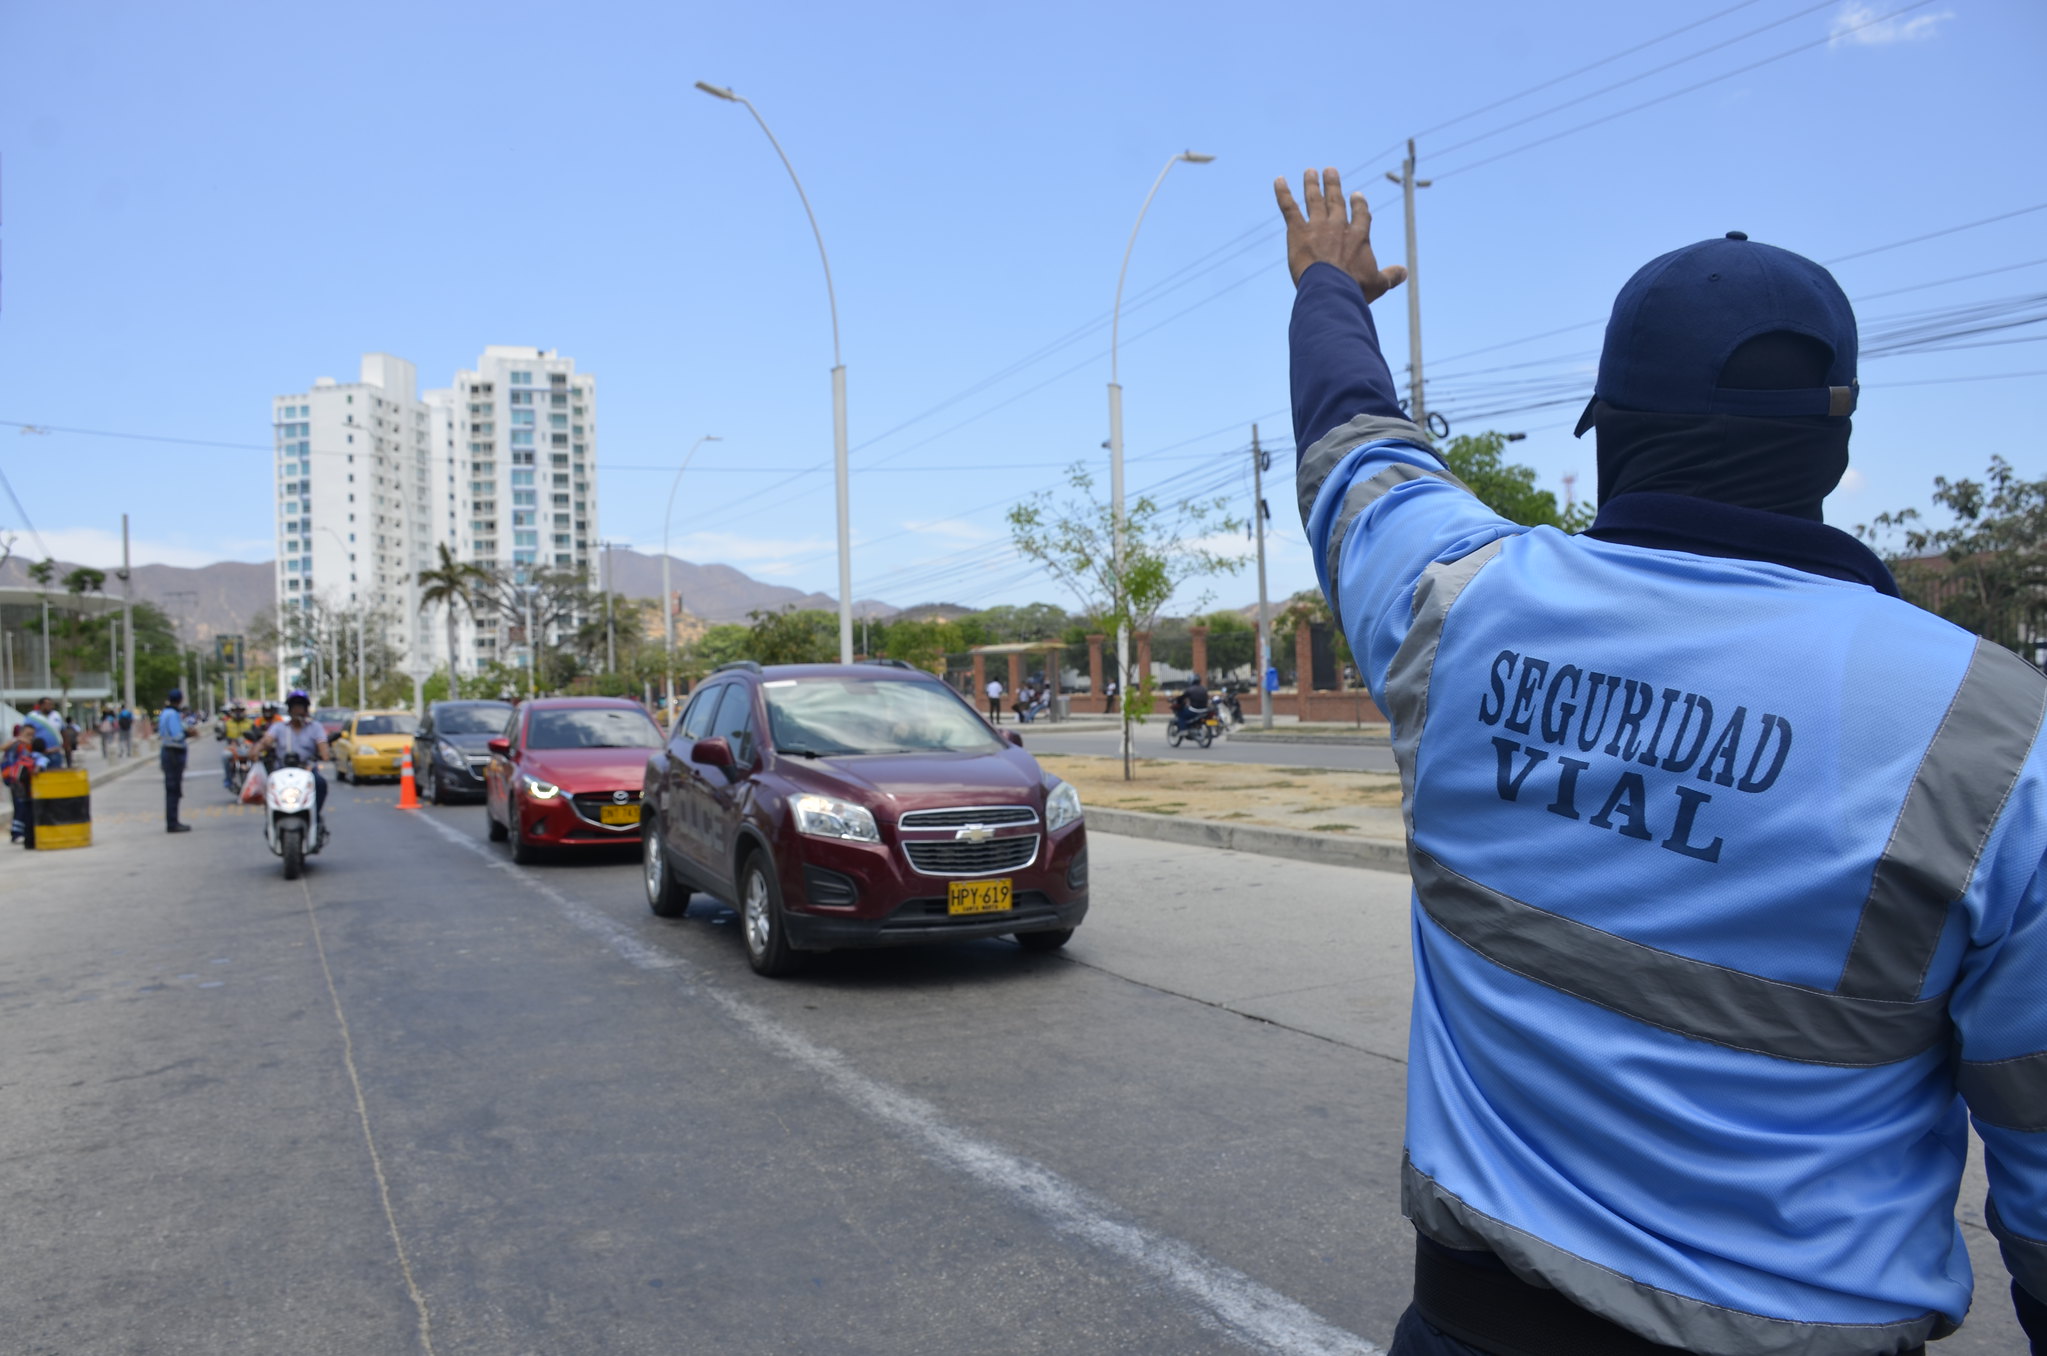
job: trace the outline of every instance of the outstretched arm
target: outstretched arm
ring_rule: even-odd
[[[1361,414],[1403,419],[1392,374],[1382,354],[1368,305],[1406,279],[1404,267],[1380,268],[1370,241],[1371,214],[1363,194],[1351,194],[1347,211],[1338,170],[1303,172],[1303,210],[1283,177],[1275,180],[1275,194],[1286,228],[1288,267],[1298,289],[1290,332],[1292,389],[1297,456],[1325,435]]]

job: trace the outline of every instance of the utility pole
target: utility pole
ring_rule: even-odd
[[[132,713],[135,706],[135,682],[133,604],[133,591],[131,575],[129,529],[129,517],[124,512],[122,519],[123,560],[120,575],[123,586],[123,707]]]
[[[1270,665],[1270,627],[1267,582],[1265,524],[1268,515],[1262,489],[1262,477],[1265,464],[1265,455],[1260,444],[1258,427],[1254,422],[1252,448],[1254,475],[1254,514],[1259,588],[1256,680],[1260,695],[1261,726],[1269,731],[1273,726],[1273,698],[1266,683],[1266,673]]]
[[[1386,179],[1401,185],[1403,192],[1406,241],[1406,282],[1410,340],[1410,386],[1409,419],[1426,431],[1427,415],[1424,396],[1420,307],[1418,289],[1418,252],[1416,226],[1415,189],[1430,187],[1432,181],[1415,179],[1416,153],[1414,139],[1407,140],[1407,158],[1403,161],[1400,174],[1386,173]]]

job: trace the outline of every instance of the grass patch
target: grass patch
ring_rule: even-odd
[[[1355,831],[1355,826],[1341,823],[1324,823],[1310,826],[1310,831],[1325,832],[1348,832]]]

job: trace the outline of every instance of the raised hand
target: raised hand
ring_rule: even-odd
[[[1308,205],[1305,214],[1283,176],[1275,180],[1275,195],[1285,223],[1288,267],[1295,283],[1312,263],[1328,262],[1342,269],[1359,283],[1369,304],[1407,278],[1406,268],[1396,265],[1382,269],[1378,266],[1370,240],[1371,215],[1364,193],[1353,193],[1346,213],[1339,172],[1331,166],[1318,175],[1313,169],[1304,171],[1302,201]]]

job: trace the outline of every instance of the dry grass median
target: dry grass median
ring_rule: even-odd
[[[1140,759],[1135,781],[1125,782],[1119,758],[1037,752],[1034,756],[1050,772],[1076,785],[1088,806],[1323,832],[1398,839],[1401,835],[1399,778],[1396,774],[1274,765],[1203,762],[1190,755],[1187,759]]]

